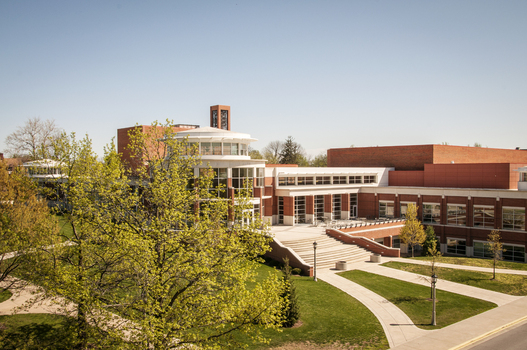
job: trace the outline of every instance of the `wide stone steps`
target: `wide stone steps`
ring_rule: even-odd
[[[317,254],[316,258],[317,262],[317,269],[322,268],[335,268],[336,263],[340,261],[345,261],[349,263],[369,260],[371,252],[358,246],[350,244],[346,244],[329,236],[321,236],[316,238],[317,246]],[[314,265],[314,256],[313,239],[301,239],[303,240],[283,241],[281,243],[293,250],[309,265]]]

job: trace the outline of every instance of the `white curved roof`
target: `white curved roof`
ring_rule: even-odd
[[[257,141],[257,139],[252,138],[249,134],[220,129],[212,127],[204,127],[182,131],[178,131],[175,137],[178,138],[183,138],[188,136],[189,141],[198,139],[199,140],[209,140],[220,141],[224,140],[227,141],[232,140],[252,142]]]

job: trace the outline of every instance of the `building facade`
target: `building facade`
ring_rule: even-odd
[[[505,245],[504,259],[526,262],[525,249],[527,242],[525,215],[527,208],[527,151],[441,145],[346,148],[328,150],[328,168],[300,167],[295,165],[267,164],[263,159],[251,159],[248,153],[249,145],[256,140],[248,134],[231,131],[231,110],[229,106],[218,105],[210,107],[210,127],[180,124],[175,126],[176,138],[184,139],[197,149],[203,163],[193,171],[196,177],[212,168],[214,172],[214,183],[226,188],[220,196],[234,200],[236,192],[245,187],[251,187],[253,192],[253,213],[272,225],[296,225],[351,220],[386,220],[403,218],[409,204],[414,203],[418,208],[418,218],[426,225],[433,226],[440,243],[442,252],[454,255],[485,257],[489,255],[485,248],[487,236],[493,229],[500,229]],[[388,246],[399,247],[399,241],[393,231],[372,228],[360,234]],[[129,141],[126,136],[131,128],[118,129],[118,150],[127,160],[126,146]],[[149,128],[145,126],[136,126],[132,128]]]

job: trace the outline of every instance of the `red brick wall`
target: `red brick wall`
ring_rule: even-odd
[[[327,151],[328,161],[328,166],[333,167],[395,167],[396,170],[424,170],[424,164],[441,164],[460,163],[527,163],[527,151],[517,150],[445,145],[414,145],[409,146],[365,147],[330,149]]]
[[[453,161],[456,163],[527,163],[527,151],[506,149],[501,149],[476,147],[441,145],[434,145],[434,164],[450,163]]]
[[[424,164],[433,163],[433,145],[418,145],[416,146],[400,146],[378,147],[361,147],[332,149],[328,149],[327,153],[328,163],[328,167],[394,167],[398,170],[423,170]]]
[[[389,186],[415,186],[424,187],[424,171],[417,171],[389,171],[388,176],[389,174]]]

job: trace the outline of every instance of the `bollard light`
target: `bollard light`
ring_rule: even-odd
[[[316,250],[317,244],[316,240],[313,244],[314,250],[314,281],[317,281],[316,272]]]

